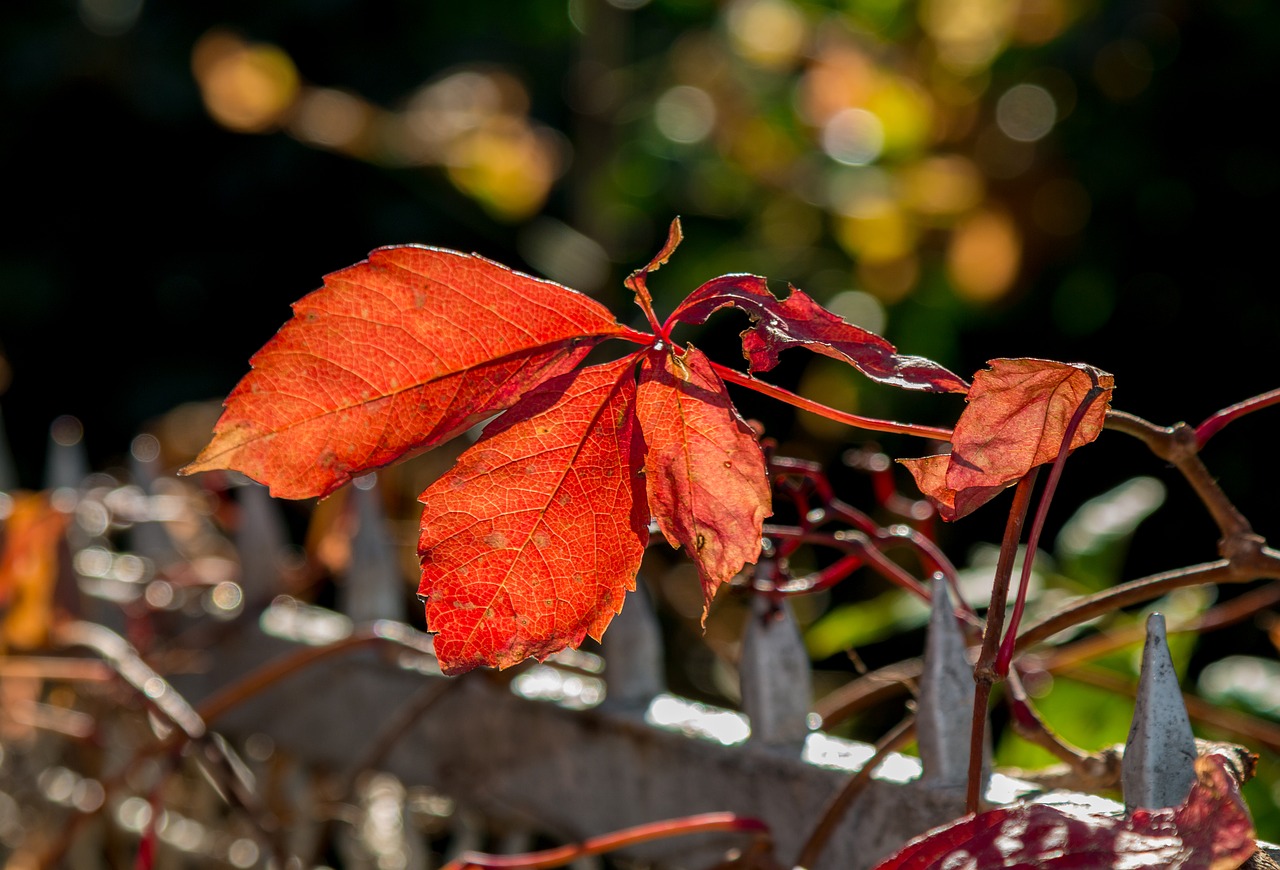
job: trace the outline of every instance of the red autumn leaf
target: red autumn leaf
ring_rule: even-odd
[[[718,587],[760,556],[762,520],[771,513],[771,497],[764,457],[755,436],[734,409],[723,383],[703,354],[691,346],[680,357],[671,349],[647,354],[641,367],[636,407],[646,451],[644,468],[649,507],[668,542],[674,547],[682,547],[698,566],[704,593],[704,616]]]
[[[898,354],[895,347],[883,338],[848,322],[828,311],[801,290],[794,288],[786,299],[780,301],[769,291],[764,277],[750,275],[725,275],[704,284],[687,297],[671,316],[669,322],[703,323],[712,313],[726,306],[739,307],[751,317],[753,325],[742,333],[743,352],[751,372],[767,371],[777,365],[780,351],[798,346],[850,363],[872,379],[903,388],[936,392],[967,392],[969,384],[943,367],[925,358]]]
[[[425,598],[428,629],[436,633],[435,650],[445,673],[460,673],[482,664],[508,667],[532,655],[540,659],[591,636],[599,639],[633,585],[647,539],[649,518],[639,474],[641,460],[635,422],[634,357],[556,377],[537,388],[489,426],[481,439],[461,456],[455,466],[419,497],[425,506],[419,548],[422,565],[420,596]]]
[[[274,496],[293,498],[326,495],[357,475],[445,441],[498,410],[509,407],[534,386],[575,366],[598,340],[624,331],[607,309],[576,291],[525,275],[478,256],[419,246],[376,249],[368,260],[326,276],[323,287],[294,304],[294,316],[251,360],[252,369],[229,396],[212,441],[184,473],[231,467],[269,485]]]
[[[1252,821],[1226,760],[1215,753],[1196,760],[1197,780],[1185,802],[1177,808],[1135,811],[1131,816],[1094,815],[1042,804],[1021,804],[971,816],[923,835],[877,866],[874,870],[941,870],[965,867],[1011,870],[1090,870],[1101,867],[1122,867],[1134,870],[1177,867],[1181,870],[1235,870],[1256,851]]]
[[[1096,439],[1102,429],[1114,384],[1113,376],[1090,366],[1034,359],[997,359],[976,375],[952,437],[950,454],[901,461],[911,472],[921,490],[938,504],[940,516],[949,521],[966,515],[1024,476],[1031,468],[1056,460],[1070,421],[1086,400],[1091,401],[1067,446],[1068,452]]]

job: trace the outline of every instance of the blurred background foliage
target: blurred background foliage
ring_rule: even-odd
[[[1280,155],[1263,127],[1280,78],[1280,8],[1263,0],[722,0],[475,0],[457,5],[403,0],[190,4],[137,0],[8,2],[0,12],[0,156],[9,221],[0,239],[0,410],[16,463],[0,486],[40,487],[50,421],[67,413],[81,420],[94,468],[121,462],[135,433],[161,425],[170,466],[181,464],[208,438],[211,406],[245,371],[247,359],[288,316],[288,304],[376,246],[412,241],[476,252],[588,292],[638,322],[620,280],[657,250],[672,217],[682,216],[687,241],[651,284],[660,313],[707,278],[744,270],[801,287],[840,314],[966,376],[997,355],[1088,361],[1117,375],[1116,406],[1162,423],[1197,422],[1218,408],[1277,386],[1280,311],[1271,264]],[[1070,462],[1050,531],[1057,552],[1041,563],[1045,590],[1074,593],[1215,556],[1215,529],[1182,482],[1124,436],[1110,434]],[[847,674],[850,647],[871,667],[916,650],[885,644],[892,628],[918,626],[922,614],[875,580],[858,577],[802,609],[817,662]],[[824,460],[845,499],[873,509],[873,487],[847,452],[873,447],[899,458],[933,451],[910,438],[865,436],[746,394],[739,405],[791,454]],[[961,409],[955,398],[899,394],[796,350],[770,378],[848,411],[947,425]],[[1261,534],[1280,540],[1269,458],[1275,414],[1234,424],[1208,447],[1206,461]],[[1059,694],[1050,717],[1077,742],[1098,745],[1124,738],[1107,694],[1078,701]],[[1268,613],[1222,638],[1211,636],[1184,652],[1191,680],[1225,653],[1274,660]],[[980,542],[998,540],[1003,511],[994,507],[939,533],[945,550],[971,569],[984,564]],[[686,335],[723,362],[735,362],[737,321],[725,314],[708,331]],[[1276,699],[1234,690],[1219,668],[1215,697],[1275,717]],[[688,689],[711,694],[724,685],[710,664]],[[688,591],[670,594],[696,611],[698,586],[676,565]],[[739,623],[720,631],[712,620],[708,645],[731,645]]]

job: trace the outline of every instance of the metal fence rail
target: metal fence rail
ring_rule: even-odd
[[[544,664],[450,678],[439,673],[428,637],[401,622],[402,582],[371,480],[353,491],[359,518],[348,581],[335,612],[278,595],[276,557],[284,543],[282,525],[263,489],[253,484],[240,488],[240,595],[270,605],[219,626],[199,651],[202,666],[152,686],[148,670],[134,682],[153,702],[171,696],[182,710],[169,717],[190,732],[207,727],[239,746],[270,745],[328,784],[334,801],[349,793],[358,775],[368,770],[386,771],[406,786],[426,786],[452,799],[456,842],[465,842],[468,825],[515,849],[537,837],[567,843],[648,822],[709,812],[731,812],[760,819],[770,827],[780,861],[792,860],[833,796],[875,749],[814,731],[808,660],[790,610],[758,601],[742,642],[742,712],[713,708],[663,691],[661,634],[644,588],[634,592],[606,636],[603,656],[569,652]],[[943,586],[931,614],[917,713],[921,759],[891,754],[847,814],[814,870],[869,868],[911,837],[962,814],[973,672]],[[1129,807],[1175,806],[1191,787],[1195,745],[1169,656],[1162,617],[1150,618],[1135,719],[1124,758],[1123,787]],[[743,842],[739,835],[706,834],[631,848],[627,856],[673,868],[708,866]],[[112,608],[90,615],[105,628],[76,642],[117,658],[138,658],[116,634]],[[131,546],[157,559],[171,544],[144,510],[132,525]],[[304,855],[320,822],[300,789],[288,836]],[[50,454],[50,482],[67,490],[84,464],[63,444]],[[992,803],[1010,802],[1034,791],[1027,784],[993,774],[985,792]],[[259,686],[244,682],[272,663],[293,663]],[[145,497],[150,473],[144,462],[133,469]],[[1097,798],[1065,795],[1054,800],[1099,806]],[[179,721],[195,708],[205,710],[208,720]]]

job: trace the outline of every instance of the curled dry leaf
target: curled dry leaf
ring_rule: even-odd
[[[951,868],[1000,868],[1004,870],[1090,870],[1102,867],[1123,867],[1129,870],[1176,868],[1180,870],[1234,870],[1242,865],[1256,849],[1252,821],[1227,758],[1215,753],[1199,757],[1196,762],[1197,780],[1185,802],[1177,808],[1135,811],[1130,817],[1088,814],[1042,804],[1026,804],[1004,807],[963,819],[924,834],[878,866],[875,870],[947,870]]]
[[[435,651],[446,673],[460,673],[482,664],[507,667],[533,655],[540,659],[589,637],[599,638],[632,588],[648,536],[649,516],[639,475],[641,461],[633,405],[635,400],[634,359],[628,358],[557,377],[532,392],[487,428],[481,439],[461,456],[455,466],[420,496],[424,508],[419,550],[423,570],[419,594],[425,599],[428,629],[437,633]]]
[[[269,485],[273,495],[289,498],[325,496],[355,476],[436,445],[516,402],[527,390],[576,366],[597,341],[623,331],[606,308],[576,291],[514,271],[479,256],[420,246],[376,249],[366,261],[328,275],[323,287],[294,304],[294,316],[251,360],[252,369],[229,396],[211,442],[182,473],[233,468]]]
[[[1091,366],[1034,359],[999,359],[989,362],[989,368],[977,374],[967,397],[967,404],[954,429],[950,454],[900,461],[911,471],[920,489],[938,505],[940,515],[947,521],[964,517],[1025,475],[1031,468],[1055,461],[1063,447],[1063,438],[1072,419],[1085,402],[1089,403],[1066,449],[1071,451],[1096,439],[1102,430],[1114,385],[1114,377]]]
[[[704,591],[704,618],[717,589],[760,555],[762,520],[771,513],[771,496],[764,457],[754,433],[738,415],[719,376],[702,353],[691,346],[681,354],[670,348],[645,354],[638,385],[637,414],[645,443],[645,477],[649,508],[670,545],[683,548],[698,567]]]
[[[873,380],[903,388],[935,392],[967,392],[969,384],[942,366],[925,358],[899,354],[894,346],[882,337],[846,321],[822,307],[801,290],[794,288],[785,300],[778,300],[769,290],[763,277],[751,275],[725,275],[708,282],[690,294],[671,316],[670,321],[701,324],[715,311],[728,306],[740,308],[752,318],[753,325],[742,333],[743,353],[752,372],[768,371],[777,365],[781,350],[799,346],[851,364]]]

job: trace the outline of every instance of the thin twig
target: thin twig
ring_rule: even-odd
[[[1110,410],[1104,423],[1106,428],[1125,433],[1142,440],[1155,455],[1177,467],[1192,487],[1218,526],[1224,542],[1252,534],[1251,525],[1225,494],[1198,456],[1199,444],[1196,431],[1184,422],[1170,427],[1158,426],[1132,414]]]
[[[1177,589],[1202,585],[1241,582],[1236,571],[1227,560],[1217,560],[1144,577],[1083,597],[1060,611],[1025,630],[1017,639],[1015,650],[1020,652],[1062,631],[1118,609],[1152,600]],[[1274,566],[1274,573],[1258,575],[1280,580],[1280,558]]]

